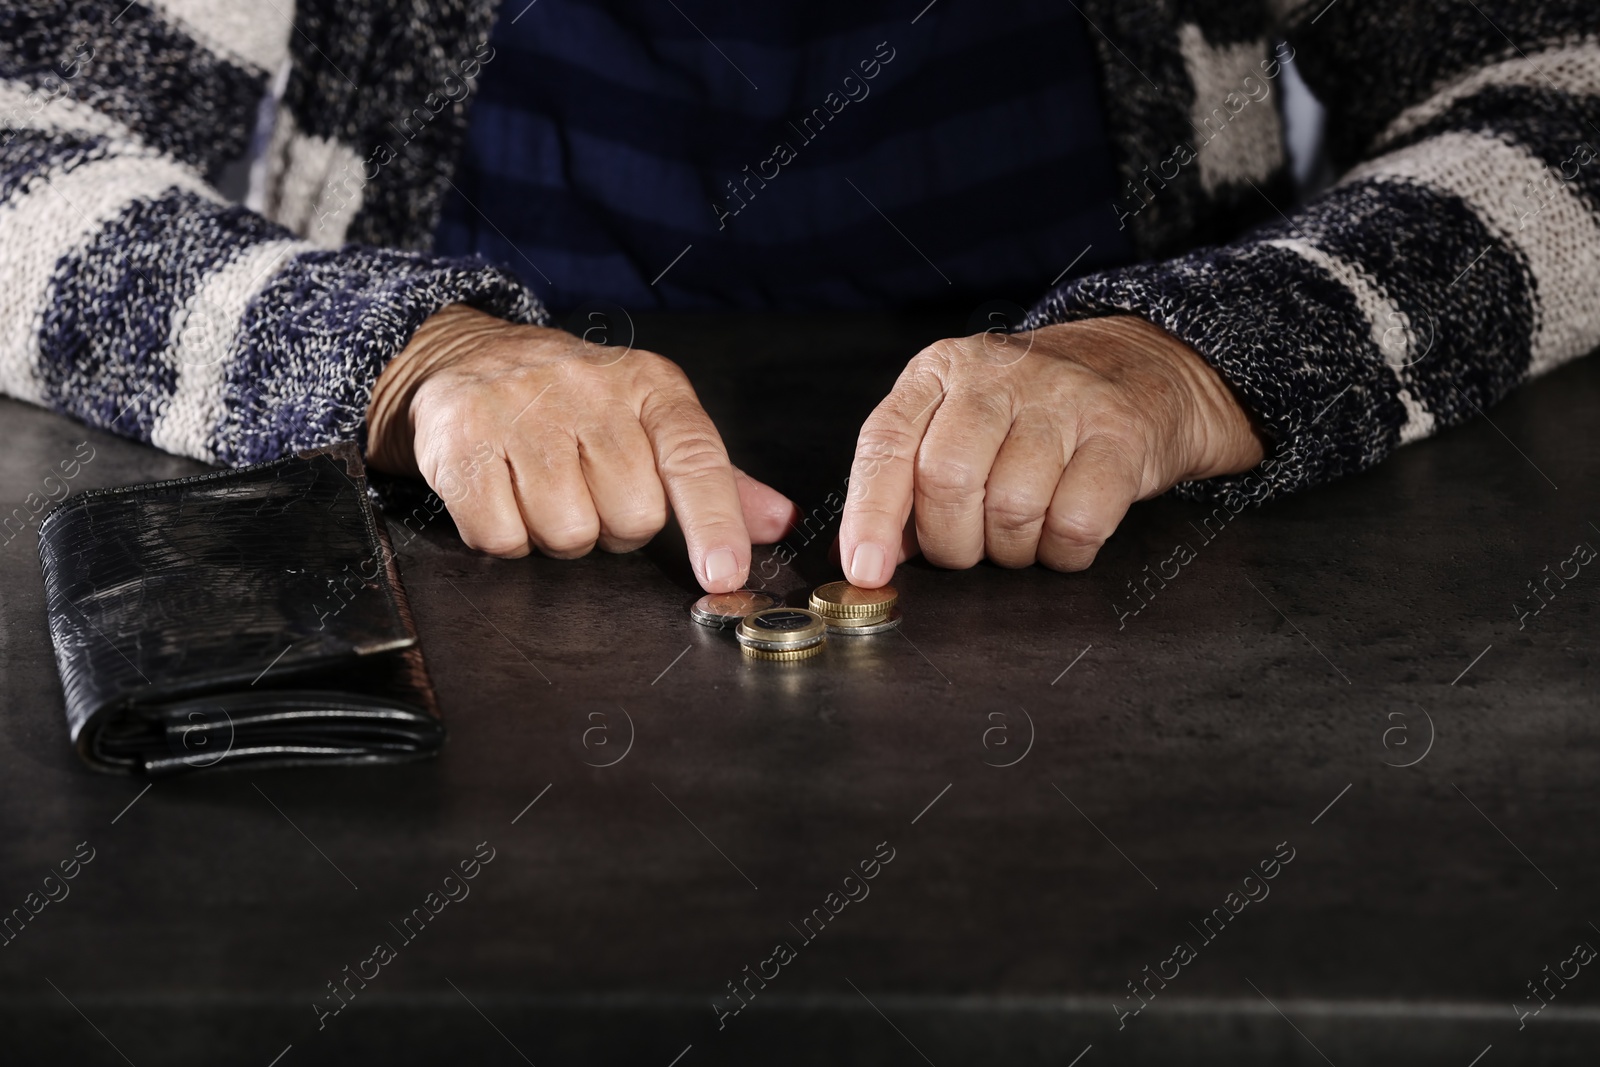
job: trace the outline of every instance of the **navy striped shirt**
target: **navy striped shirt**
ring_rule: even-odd
[[[506,0],[471,113],[467,142],[437,235],[440,252],[479,255],[515,271],[557,311],[596,299],[638,310],[878,308],[999,299],[1030,305],[1071,263],[1073,276],[1131,261],[1132,251],[1111,210],[1115,181],[1088,32],[1076,10],[1055,0],[937,0],[917,15],[918,0],[889,18],[877,4],[773,0]]]

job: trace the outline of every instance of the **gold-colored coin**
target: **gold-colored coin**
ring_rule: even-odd
[[[818,641],[802,648],[780,649],[764,649],[741,643],[741,651],[747,656],[754,659],[772,661],[792,661],[806,659],[819,654],[825,647],[826,641]]]
[[[828,618],[881,618],[888,615],[898,602],[897,592],[890,586],[873,589],[860,588],[842,580],[821,585],[810,594],[810,610]]]
[[[754,612],[741,620],[735,634],[741,645],[751,645],[768,650],[791,649],[821,640],[826,634],[826,621],[814,612],[799,608],[776,607]]]

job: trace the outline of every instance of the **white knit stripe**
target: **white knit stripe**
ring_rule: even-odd
[[[1265,77],[1259,64],[1269,56],[1264,40],[1212,47],[1198,26],[1188,22],[1180,28],[1179,43],[1185,66],[1195,91],[1191,116],[1202,188],[1212,195],[1224,184],[1263,180],[1271,176],[1285,159],[1282,123],[1277,103],[1271,99],[1271,81]]]
[[[1534,332],[1529,377],[1600,347],[1600,226],[1583,197],[1532,153],[1487,133],[1450,132],[1356,167],[1343,182],[1363,180],[1410,182],[1463,200],[1497,239],[1520,252],[1534,281]],[[1527,194],[1530,185],[1549,201],[1530,219]]]
[[[1375,140],[1374,150],[1380,149],[1445,114],[1453,105],[1486,89],[1501,87],[1552,89],[1578,96],[1600,94],[1600,39],[1591,37],[1579,42],[1572,42],[1530,54],[1526,59],[1518,56],[1475,70],[1438,90],[1428,99],[1401,112]]]
[[[151,443],[163,450],[213,462],[213,438],[223,419],[225,382],[229,355],[234,351],[248,303],[299,253],[313,247],[303,241],[277,240],[251,246],[231,261],[208,274],[194,294],[174,315],[170,344],[161,357],[177,371],[174,391],[160,408],[151,433]]]
[[[37,89],[18,79],[0,77],[0,126],[14,129],[86,135],[100,135],[123,140],[134,140],[133,135],[124,124],[76,100],[64,89],[53,94],[43,89]]]
[[[1379,284],[1357,264],[1329,253],[1302,239],[1275,239],[1264,244],[1293,252],[1332,277],[1348,291],[1367,322],[1370,336],[1397,380],[1397,396],[1408,415],[1400,433],[1400,443],[1404,444],[1431,434],[1436,426],[1434,416],[1407,386],[1405,369],[1426,355],[1402,311],[1384,292]]]
[[[37,403],[44,400],[39,364],[39,337],[51,293],[52,277],[59,260],[84,244],[136,200],[157,198],[173,188],[220,200],[194,170],[150,151],[112,156],[68,168],[59,167],[34,177],[0,206],[0,341],[0,392]]]
[[[235,63],[264,73],[274,71],[287,56],[294,12],[294,0],[251,0],[145,0],[167,20],[214,53]]]
[[[266,214],[279,224],[323,248],[336,248],[343,244],[346,231],[364,201],[363,163],[355,150],[335,140],[301,133],[289,108],[278,107],[269,153],[269,175],[267,185]]]

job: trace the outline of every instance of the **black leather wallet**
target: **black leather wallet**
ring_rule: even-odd
[[[149,484],[86,492],[65,499],[40,524],[40,547],[49,619],[72,741],[82,758],[98,770],[152,775],[217,766],[393,762],[431,756],[443,743],[444,731],[386,532],[370,501],[359,451],[351,444],[260,465]]]

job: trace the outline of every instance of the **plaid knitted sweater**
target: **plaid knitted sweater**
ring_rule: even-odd
[[[1190,492],[1260,499],[1371,466],[1399,445],[1471,416],[1523,381],[1600,345],[1600,13],[1590,0],[1078,0],[1095,40],[1123,196],[1106,206],[1129,231],[1144,263],[1075,280],[1044,296],[1029,319],[1035,325],[1119,312],[1145,317],[1190,344],[1230,382],[1275,445],[1261,472],[1188,486]],[[184,455],[236,465],[363,434],[371,385],[424,319],[445,304],[465,303],[517,322],[544,321],[539,303],[507,272],[427,254],[498,5],[492,0],[281,0],[35,0],[0,6],[0,390]],[[1289,54],[1328,110],[1329,153],[1342,179],[1310,204],[1291,211],[1282,120],[1272,85]],[[262,174],[260,212],[228,203],[212,185],[224,165],[244,155],[275,76],[284,79]]]

